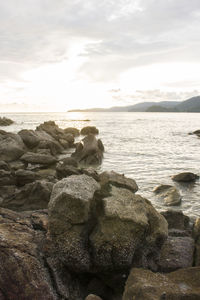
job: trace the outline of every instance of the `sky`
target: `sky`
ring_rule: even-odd
[[[7,0],[0,2],[0,111],[32,111],[64,111],[75,108],[105,107],[127,105],[147,101],[177,100],[181,101],[200,94],[200,0],[60,0]]]

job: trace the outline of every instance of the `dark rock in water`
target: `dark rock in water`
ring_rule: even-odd
[[[97,140],[95,136],[93,134],[89,134],[81,142],[76,145],[76,150],[72,155],[72,157],[76,159],[77,161],[78,162],[85,165],[97,165],[101,164],[103,157],[104,148],[102,143],[101,140]]]
[[[134,179],[128,178],[122,174],[119,174],[113,171],[106,171],[100,174],[100,182],[102,186],[104,186],[108,184],[111,184],[115,186],[125,188],[133,192],[134,193],[138,191],[138,187]]]
[[[169,272],[174,271],[180,268],[183,268],[192,267],[193,263],[194,245],[194,240],[190,237],[168,237],[168,238],[164,243],[161,249],[160,255],[159,266],[159,270],[162,272]]]
[[[26,152],[20,159],[24,162],[33,164],[50,165],[55,164],[57,161],[57,159],[50,155],[41,154],[30,152]]]
[[[199,300],[200,294],[200,267],[195,267],[193,268],[187,268],[172,272],[168,274],[154,273],[148,270],[138,269],[136,268],[132,269],[126,284],[125,291],[123,295],[123,300],[162,300],[168,299],[179,300],[185,299],[190,300]]]
[[[0,126],[8,126],[14,123],[14,121],[8,118],[4,117],[0,117]]]
[[[1,256],[0,265],[0,296],[2,295],[1,299],[41,299],[54,300],[58,299],[56,292],[52,286],[50,273],[46,267],[38,246],[43,244],[44,235],[40,232],[36,233],[33,229],[30,221],[22,215],[0,208],[0,258]]]
[[[193,173],[189,172],[185,172],[172,176],[172,180],[179,182],[192,182],[199,178],[199,176]]]
[[[160,185],[154,189],[154,192],[161,197],[164,201],[165,205],[169,206],[173,206],[178,205],[181,203],[181,196],[179,192],[176,187],[169,185]]]
[[[51,194],[51,192],[53,185],[52,183],[43,181],[35,181],[35,182],[27,184],[20,189],[16,190],[15,193],[5,198],[1,204],[2,207],[18,211],[32,210],[41,209],[47,208],[48,204]]]
[[[82,128],[80,132],[81,135],[87,135],[91,134],[98,135],[99,134],[99,130],[94,126],[87,126],[83,128]]]
[[[139,196],[134,195],[130,190],[115,187],[111,185],[107,194],[101,194],[100,185],[91,177],[83,175],[71,176],[58,182],[54,186],[49,205],[49,232],[60,254],[60,258],[65,266],[76,272],[83,272],[95,270],[95,272],[112,271],[128,269],[134,260],[136,251],[140,255],[141,265],[147,265],[153,257],[157,255],[160,248],[167,236],[167,222],[153,207],[149,201]],[[138,256],[136,260],[138,263]]]
[[[72,127],[67,127],[69,128],[65,128],[64,131],[66,134],[71,134],[75,137],[79,136],[80,135],[80,131],[76,128]]]
[[[24,143],[27,147],[31,149],[35,147],[39,144],[40,140],[40,139],[37,134],[34,130],[28,130],[24,129],[17,133],[19,134],[22,139]]]
[[[7,162],[13,161],[19,159],[25,152],[25,146],[20,136],[16,134],[12,133],[8,133],[4,131],[1,130],[0,133],[0,160]]]
[[[190,230],[190,226],[189,221],[190,223],[190,218],[188,216],[184,215],[182,211],[167,210],[169,211],[162,212],[160,213],[164,216],[168,223],[168,228],[171,229],[186,230]]]
[[[200,130],[197,130],[192,133],[193,134],[194,134],[198,136],[200,136]]]

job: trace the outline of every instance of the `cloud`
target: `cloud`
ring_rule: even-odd
[[[26,71],[43,66],[70,60],[71,56],[84,57],[83,61],[76,74],[75,78],[101,83],[118,82],[121,74],[131,69],[156,64],[177,62],[200,63],[200,44],[199,40],[200,32],[200,4],[199,0],[117,0],[72,0],[33,0],[19,0],[14,5],[13,0],[9,0],[0,2],[0,83],[10,80],[24,81],[22,74]],[[173,83],[169,83],[168,87],[173,88]],[[183,79],[177,79],[180,83]]]

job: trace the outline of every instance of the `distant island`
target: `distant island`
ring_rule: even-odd
[[[172,101],[150,102],[144,102],[133,105],[125,106],[117,106],[109,108],[97,108],[85,109],[81,110],[79,109],[69,110],[69,112],[200,112],[200,96],[196,96],[191,98],[184,101]]]

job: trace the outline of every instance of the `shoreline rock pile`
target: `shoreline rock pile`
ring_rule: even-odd
[[[91,165],[101,164],[104,150],[103,143],[95,137],[99,131],[93,127],[87,127],[80,132],[87,134],[82,141],[75,145],[75,138],[81,133],[74,128],[60,129],[53,121],[42,123],[36,130],[23,130],[16,134],[0,131],[0,271],[0,299],[80,300],[109,300],[196,299],[200,299],[200,218],[193,224],[189,218],[182,213],[170,210],[160,213],[152,206],[151,202],[137,194],[138,186],[134,180],[113,171],[98,174]],[[165,199],[172,191],[173,187],[161,187],[156,191],[164,194]]]

